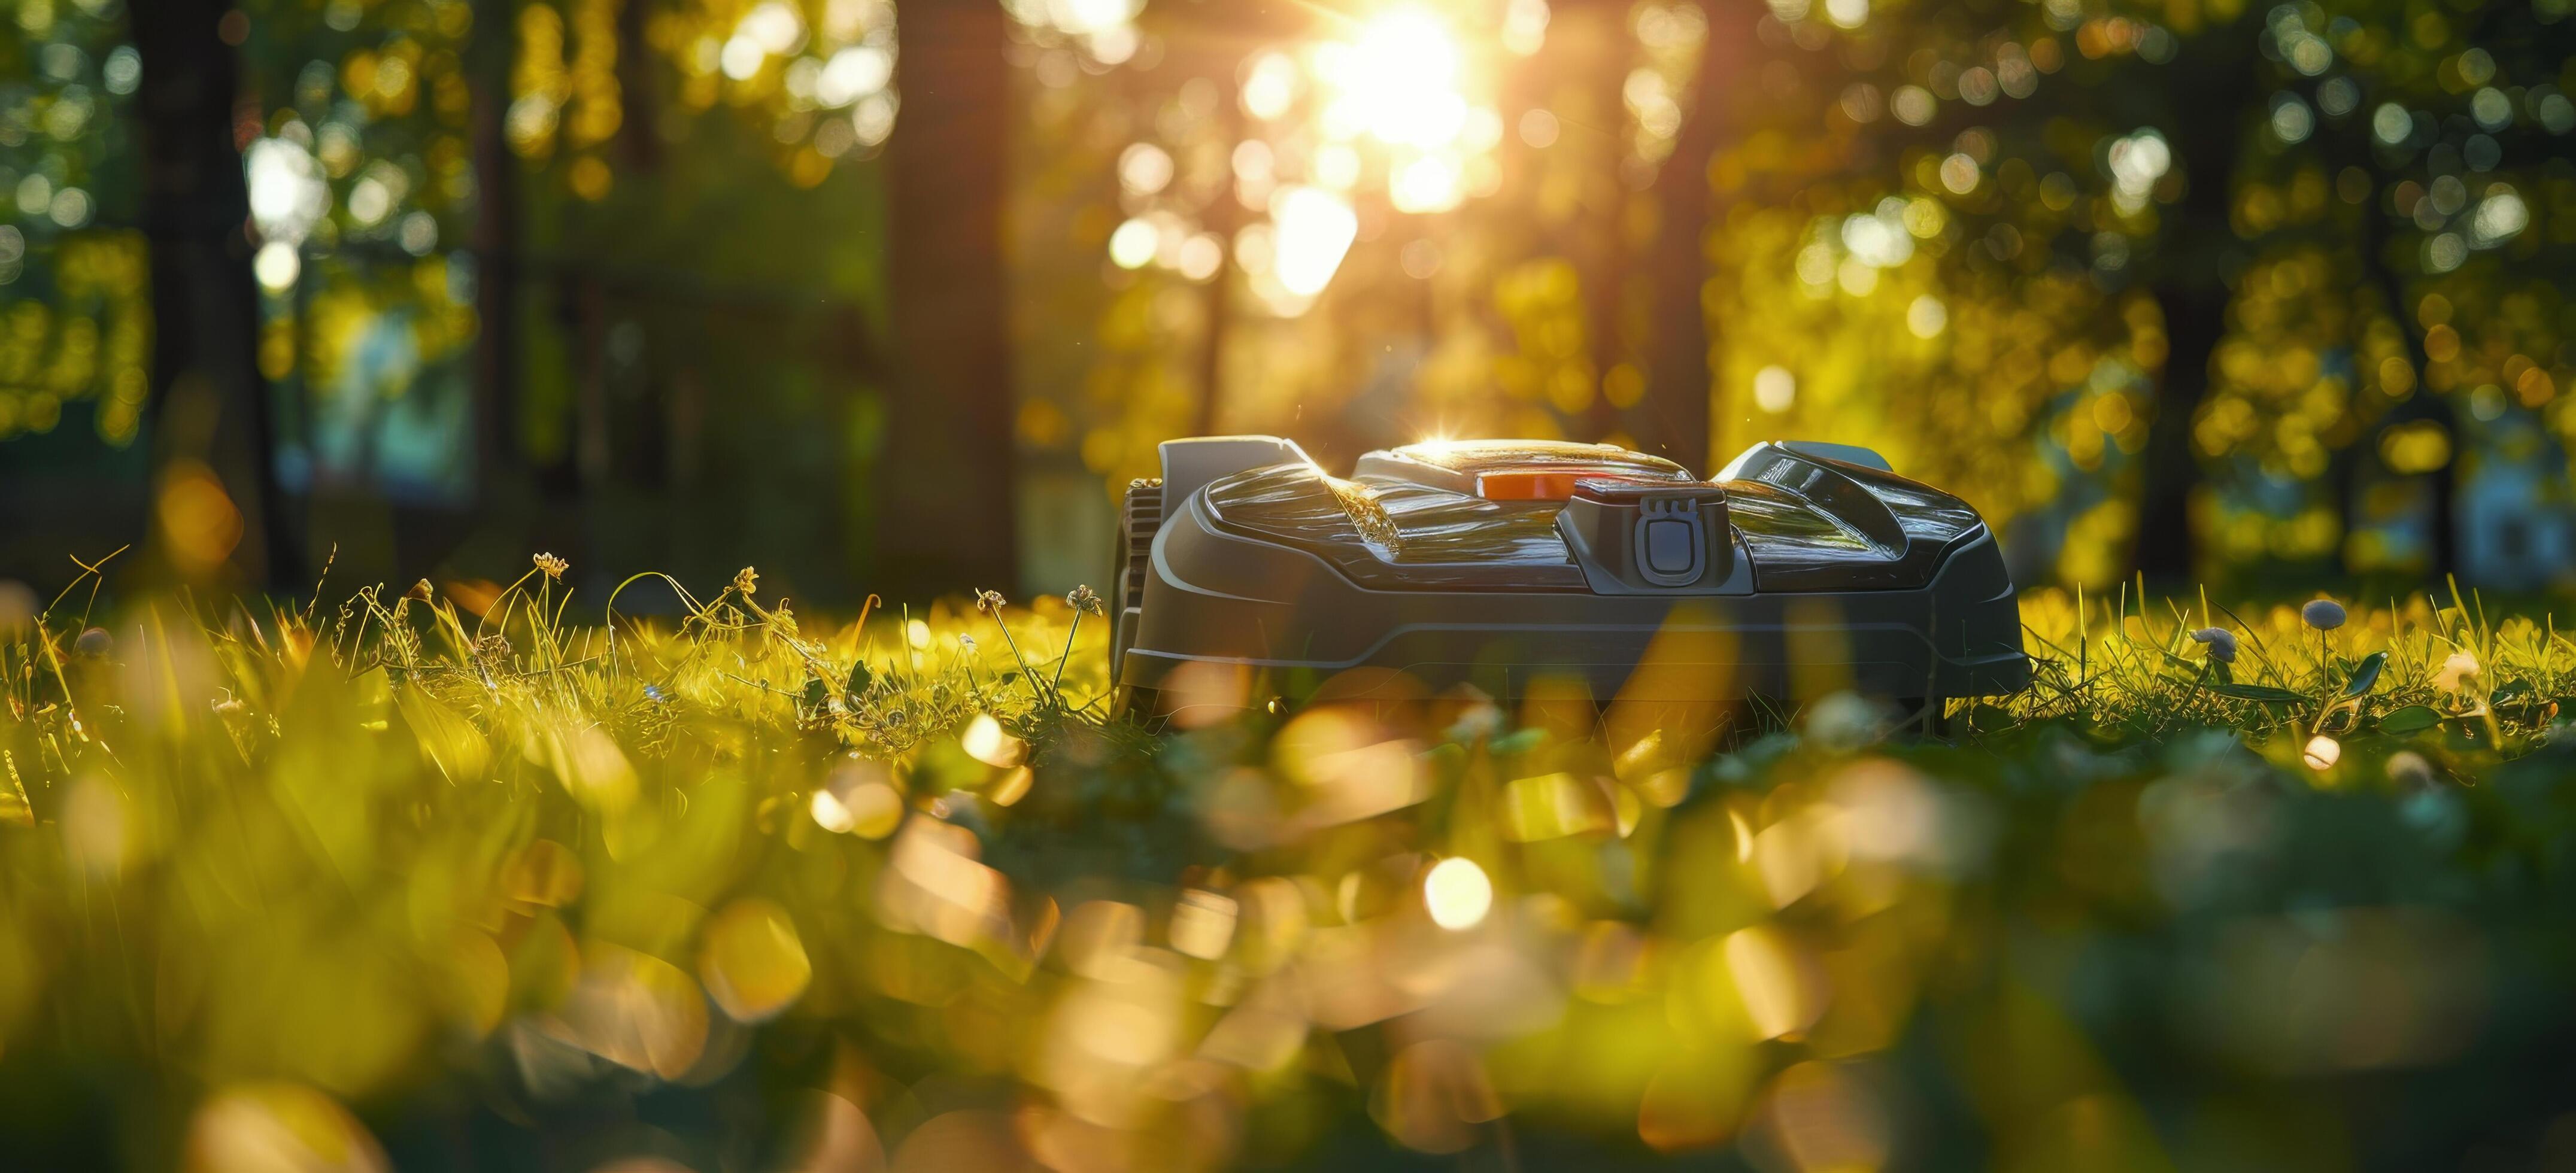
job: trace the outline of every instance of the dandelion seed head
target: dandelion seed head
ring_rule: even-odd
[[[2402,750],[2390,756],[2385,765],[2387,774],[2391,781],[2407,786],[2418,787],[2431,785],[2437,777],[2431,764],[2423,755],[2412,750]]]
[[[2209,658],[2216,663],[2232,664],[2236,658],[2238,650],[2238,639],[2233,633],[2213,626],[2192,631],[2191,638],[2207,647]]]

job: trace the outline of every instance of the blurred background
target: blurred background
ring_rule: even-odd
[[[47,589],[129,540],[125,575],[305,590],[323,570],[355,582],[511,576],[551,549],[593,590],[648,568],[712,583],[751,563],[786,593],[827,603],[983,585],[1055,590],[1106,576],[1115,499],[1172,435],[1277,431],[1326,461],[1435,434],[1615,439],[1706,469],[1756,439],[1810,437],[1865,444],[1986,511],[2025,584],[2323,577],[2399,588],[2449,571],[2488,589],[2542,590],[2576,573],[2576,512],[2568,477],[2576,372],[2576,22],[2560,0],[1352,0],[18,0],[0,31],[0,576]]]

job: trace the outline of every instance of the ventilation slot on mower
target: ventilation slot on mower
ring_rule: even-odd
[[[1146,577],[1141,571],[1150,558],[1152,542],[1163,518],[1161,480],[1141,478],[1132,482],[1125,500],[1124,565],[1131,572],[1123,576],[1121,609],[1141,608]]]
[[[1122,681],[1126,650],[1133,645],[1150,571],[1152,544],[1163,520],[1164,483],[1160,478],[1138,478],[1129,485],[1119,526],[1115,591],[1116,607],[1112,620],[1110,673],[1113,684]]]

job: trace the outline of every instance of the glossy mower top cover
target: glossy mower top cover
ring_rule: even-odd
[[[1113,670],[1121,687],[1163,690],[1187,664],[1266,672],[1278,692],[1355,668],[1396,669],[1434,688],[1466,681],[1496,696],[1520,696],[1539,678],[1578,678],[1598,697],[1801,696],[1839,687],[1899,698],[1942,698],[2015,692],[2029,681],[2013,588],[1989,529],[1960,499],[1897,475],[1868,449],[1804,442],[1755,444],[1707,482],[1671,462],[1612,446],[1533,441],[1435,442],[1367,454],[1347,478],[1329,475],[1287,439],[1249,436],[1174,440],[1161,445],[1164,476],[1130,485],[1122,527]]]

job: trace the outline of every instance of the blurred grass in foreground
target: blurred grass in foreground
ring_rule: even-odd
[[[1903,735],[1865,701],[1834,696],[1701,755],[1701,735],[1555,702],[1511,713],[1473,695],[1247,715],[1153,735],[1104,717],[1104,629],[1085,592],[1025,609],[934,606],[811,631],[748,570],[675,625],[578,626],[546,558],[473,614],[428,586],[295,612],[162,601],[94,618],[75,595],[39,615],[0,616],[0,1145],[31,1165],[193,1168],[899,1169],[1391,1166],[1456,1152],[1474,1167],[1613,1167],[1680,1153],[1768,1170],[2526,1167],[2576,1157],[2576,939],[2566,934],[2576,821],[2558,716],[2576,649],[2544,622],[2419,598],[2320,631],[2298,612],[2034,595],[2025,606],[2041,684],[1958,715],[1956,743]]]

